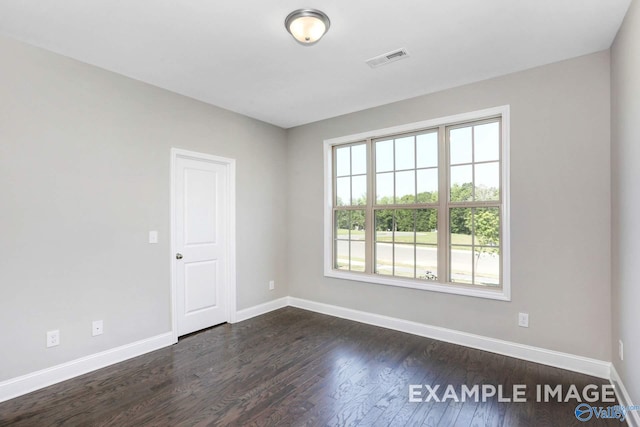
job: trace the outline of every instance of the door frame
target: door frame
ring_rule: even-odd
[[[225,202],[227,213],[228,223],[226,253],[228,262],[227,269],[226,293],[227,297],[227,322],[234,323],[236,319],[236,201],[236,163],[235,159],[228,158],[176,148],[171,148],[170,187],[170,246],[171,304],[172,334],[174,343],[178,341],[177,296],[177,274],[175,254],[177,253],[176,242],[176,202],[175,198],[176,184],[176,159],[181,158],[213,162],[225,166],[228,172],[227,189],[227,196]]]

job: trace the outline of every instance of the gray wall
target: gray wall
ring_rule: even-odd
[[[611,315],[610,308],[610,99],[609,52],[605,51],[571,60],[290,129],[288,152],[289,178],[289,228],[292,232],[288,257],[288,278],[291,296],[395,317],[603,360],[610,360]],[[323,140],[346,135],[496,106],[511,104],[511,179],[512,303],[334,279],[323,277]],[[518,311],[530,313],[530,328],[517,327]]]
[[[238,310],[288,295],[611,361],[610,259],[610,95],[609,52],[603,52],[340,117],[287,131],[1,37],[0,40],[0,314],[0,335],[6,344],[0,354],[0,381],[169,331],[169,150],[173,146],[237,159]],[[323,139],[496,106],[511,104],[512,303],[323,278],[322,270]],[[613,211],[629,224],[638,201],[628,196],[634,176],[628,157],[634,134],[627,120],[617,124],[621,140],[612,152],[622,175],[613,175],[615,188],[627,195]],[[631,293],[631,261],[627,261],[614,291],[615,331],[624,330],[628,355],[638,355],[631,330],[633,310],[615,302],[639,298]],[[637,102],[626,95],[634,81],[629,76],[615,93],[630,117],[638,108]],[[61,346],[45,349],[45,330],[61,329]],[[638,251],[631,232],[624,240],[618,233],[613,246]],[[90,336],[91,320],[105,320],[105,334],[95,339]],[[530,312],[530,329],[517,328],[517,312]],[[160,245],[147,244],[147,231],[160,230]],[[625,64],[617,68],[626,77],[639,67]],[[615,49],[628,51],[623,30]],[[267,291],[268,279],[276,279],[276,291]],[[615,54],[614,63],[632,60]]]
[[[170,147],[178,147],[237,159],[237,268],[238,310],[287,295],[285,262],[286,236],[281,232],[286,222],[286,134],[284,130],[7,39],[0,39],[0,306],[0,381],[13,377],[170,331],[169,217]],[[45,331],[60,328],[61,346],[45,349]],[[101,337],[91,338],[91,320],[103,319],[105,332]],[[160,244],[148,245],[148,230],[159,230]],[[276,291],[268,292],[268,279],[276,279]]]
[[[612,336],[612,351],[614,366],[621,377],[633,402],[640,403],[640,376],[637,371],[640,360],[640,311],[638,307],[640,300],[640,282],[638,272],[640,256],[640,66],[640,7],[639,1],[633,1],[611,49],[611,73],[612,95],[611,115],[612,119],[612,296],[613,331]],[[624,361],[620,361],[618,354],[618,340],[624,340]]]

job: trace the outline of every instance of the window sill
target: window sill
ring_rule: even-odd
[[[326,277],[384,285],[437,292],[481,298],[505,301],[511,301],[509,293],[505,290],[509,288],[503,285],[503,288],[499,289],[480,288],[479,286],[468,286],[457,284],[448,284],[430,281],[420,282],[412,280],[393,277],[370,274],[349,272],[330,269],[325,269],[324,276]]]

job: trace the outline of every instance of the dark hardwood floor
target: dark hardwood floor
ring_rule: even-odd
[[[623,425],[620,421],[592,419],[587,422],[579,421],[573,413],[578,403],[535,403],[536,384],[561,385],[566,389],[573,383],[580,391],[588,384],[607,384],[604,380],[495,354],[292,308],[286,308],[233,325],[226,324],[183,338],[176,345],[150,353],[0,404],[0,425],[23,426],[308,426],[574,426]],[[422,388],[422,402],[409,402],[410,384],[441,386],[438,395],[441,399],[448,384],[460,391],[462,385],[501,385],[509,398],[514,384],[527,385],[527,403],[505,403],[492,396],[486,402],[424,401],[429,393]],[[613,403],[592,403],[596,406],[609,406]]]

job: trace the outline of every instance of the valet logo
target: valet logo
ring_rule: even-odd
[[[578,420],[585,422],[589,420],[593,417],[593,410],[591,406],[587,404],[579,404],[575,409],[575,415]]]

